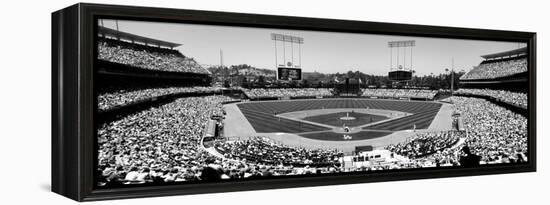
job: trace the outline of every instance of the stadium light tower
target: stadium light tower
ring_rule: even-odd
[[[393,81],[403,82],[412,80],[413,62],[413,48],[416,44],[415,40],[408,40],[406,41],[392,41],[388,42],[388,46],[390,49],[390,70],[388,74],[390,80]],[[400,56],[401,50],[403,50],[402,61]],[[394,58],[394,47],[396,51],[395,58]],[[410,51],[407,56],[407,50],[411,50]],[[394,59],[395,59],[396,63],[394,68]],[[407,65],[407,61],[409,61],[408,67]]]
[[[452,58],[451,73],[451,87],[450,85],[451,92],[451,96],[453,96],[454,82],[454,57]]]
[[[390,70],[394,70],[393,63],[394,56],[393,53],[394,47],[397,51],[395,61],[396,59],[396,64],[395,69],[399,69],[401,68],[405,70],[412,70],[413,68],[412,64],[413,60],[413,48],[416,44],[415,40],[409,40],[405,41],[392,41],[388,42],[388,46],[390,49]],[[409,48],[410,52],[408,56],[409,60],[409,65],[407,69],[407,51]],[[400,53],[402,49],[404,54],[403,57],[403,61],[400,61]]]
[[[295,36],[280,34],[272,33],[271,38],[274,42],[275,64],[277,75],[277,79],[282,80],[302,80],[301,69],[301,65],[302,61],[301,56],[301,47],[304,42],[304,38]],[[278,61],[280,55],[277,50],[278,42],[282,42],[282,46],[283,50],[282,55],[283,61],[281,65]],[[289,42],[291,48],[290,53],[290,58],[287,62],[286,46]],[[298,46],[298,51],[297,55],[298,61],[296,64],[295,60],[295,56],[294,49],[296,43]]]

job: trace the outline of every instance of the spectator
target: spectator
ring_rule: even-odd
[[[460,89],[455,92],[458,94],[472,95],[476,95],[492,97],[499,100],[500,101],[506,102],[526,109],[528,104],[527,100],[527,94],[525,93],[521,93],[513,92],[502,90],[477,89]]]
[[[103,167],[102,175],[110,185],[124,183],[141,182],[153,182],[153,178],[163,178],[165,182],[173,182],[184,179],[196,179],[185,175],[188,169],[197,176],[201,176],[200,169],[206,166],[205,161],[213,157],[199,150],[199,142],[205,130],[206,123],[210,118],[210,113],[221,112],[221,102],[233,100],[225,96],[209,96],[207,97],[195,97],[183,98],[157,108],[153,108],[131,115],[119,120],[101,125],[98,131],[99,152],[98,157],[98,167]],[[147,168],[158,168],[151,178],[147,177]],[[139,170],[143,170],[140,174]]]
[[[400,155],[406,156],[410,158],[417,158],[432,154],[442,150],[450,147],[458,142],[458,134],[453,131],[448,131],[444,132],[432,133],[430,132],[426,133],[418,134],[408,139],[403,143],[388,146],[384,148]]]
[[[528,159],[520,159],[516,156],[527,156],[527,119],[521,115],[491,103],[485,100],[476,98],[460,97],[455,96],[451,98],[456,107],[455,109],[462,115],[465,127],[468,132],[465,143],[469,148],[470,152],[481,157],[481,164],[487,164],[524,161]],[[502,159],[507,158],[507,160]]]
[[[226,158],[237,159],[245,159],[249,162],[253,162],[265,164],[277,165],[282,164],[286,165],[305,166],[311,164],[339,164],[338,159],[344,154],[335,150],[325,149],[327,150],[319,149],[311,150],[303,148],[296,148],[277,144],[264,137],[256,137],[245,140],[219,142],[216,144],[216,148],[221,153],[223,153]]]
[[[368,88],[362,90],[362,96],[366,97],[389,98],[413,98],[433,100],[438,93],[439,93],[438,90],[432,90],[410,89],[374,89]]]
[[[473,68],[473,69],[459,78],[462,80],[489,79],[491,79],[508,76],[528,71],[527,70],[527,58],[518,58],[520,59],[505,60],[493,62],[483,62],[478,66]]]
[[[173,50],[156,48],[149,46],[141,45],[115,40],[103,38],[100,38],[98,42],[98,59],[102,60],[131,66],[144,69],[165,71],[210,74],[207,70],[198,64],[194,59],[186,57],[177,51]]]
[[[263,89],[260,88],[256,89],[243,89],[243,90],[249,98],[277,97],[316,97],[329,96],[333,96],[332,89],[324,88],[279,88]]]
[[[208,93],[217,92],[221,91],[222,87],[170,87],[166,88],[154,88],[138,90],[131,91],[125,90],[119,90],[115,92],[105,93],[98,95],[98,110],[108,110],[116,107],[128,105],[128,104],[151,98],[156,97],[173,94],[190,93]]]

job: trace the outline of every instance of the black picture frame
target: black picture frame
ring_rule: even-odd
[[[52,13],[52,145],[52,191],[77,201],[86,201],[143,197],[208,193],[311,186],[421,179],[526,172],[536,172],[536,33],[511,31],[447,27],[328,19],[264,15],[191,10],[109,5],[80,3]],[[366,173],[356,173],[248,181],[235,181],[215,183],[209,183],[103,189],[96,189],[93,181],[96,139],[94,125],[94,114],[96,106],[94,94],[94,74],[93,69],[96,20],[101,17],[107,17],[132,20],[154,21],[266,28],[296,29],[318,31],[399,35],[461,39],[523,42],[527,44],[529,89],[528,96],[528,134],[529,162],[524,164],[485,166],[473,168],[433,169],[417,169]]]

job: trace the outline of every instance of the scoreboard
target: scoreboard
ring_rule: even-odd
[[[279,67],[278,67],[278,69],[277,76],[278,80],[302,80],[302,72],[300,68]]]
[[[410,71],[400,70],[396,70],[398,71],[390,71],[388,74],[389,80],[394,81],[408,81],[412,80],[412,72]]]

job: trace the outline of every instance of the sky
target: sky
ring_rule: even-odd
[[[299,56],[301,56],[301,67],[303,72],[340,73],[350,71],[360,71],[368,74],[385,75],[390,71],[390,61],[394,68],[398,63],[406,68],[411,68],[416,71],[416,75],[424,75],[445,73],[445,68],[451,69],[453,62],[455,71],[468,71],[482,61],[481,55],[489,54],[524,47],[525,43],[434,38],[363,34],[262,28],[205,25],[174,23],[134,21],[126,21],[118,20],[118,30],[161,40],[182,44],[178,49],[184,55],[192,57],[201,64],[212,65],[220,65],[220,50],[223,50],[223,64],[227,66],[241,64],[248,64],[258,68],[275,69],[277,63],[293,61],[294,66],[300,64]],[[304,38],[304,44],[300,45],[279,42],[275,43],[271,38],[271,33],[275,33],[296,36]],[[416,40],[416,46],[412,48],[388,49],[388,41]],[[116,24],[114,20],[100,20],[99,24],[116,30]],[[290,56],[294,50],[294,59]],[[283,55],[283,47],[286,55]]]

